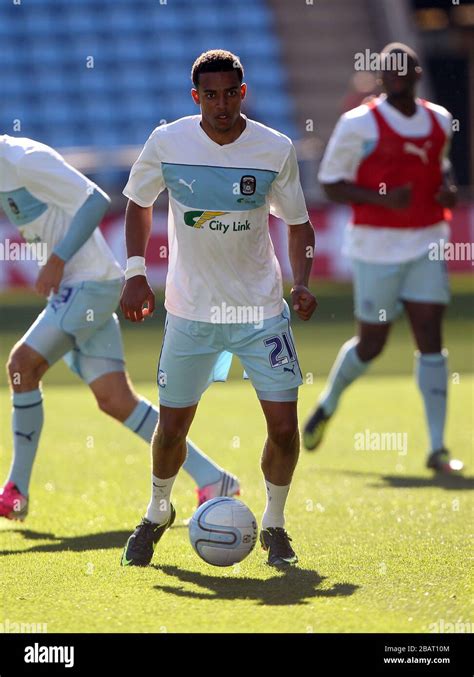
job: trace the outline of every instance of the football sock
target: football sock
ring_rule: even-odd
[[[423,398],[432,452],[444,448],[444,432],[446,413],[447,391],[447,357],[441,353],[433,353],[429,354],[417,354],[415,366],[416,379]]]
[[[200,488],[209,484],[219,481],[224,470],[203,453],[192,441],[187,440],[187,457],[185,462],[183,468],[193,479]],[[141,399],[136,406],[128,418],[124,421],[124,425],[150,443],[159,418],[159,413],[158,409],[145,399]]]
[[[195,481],[199,488],[218,482],[222,477],[224,470],[201,451],[191,440],[187,440],[187,457],[183,467]]]
[[[150,402],[145,399],[140,399],[135,408],[123,423],[127,427],[146,441],[150,443],[159,417],[158,411]]]
[[[151,499],[147,508],[146,517],[147,519],[156,524],[162,524],[167,521],[170,516],[171,511],[170,504],[170,497],[172,488],[177,475],[167,479],[161,479],[152,474]]]
[[[271,483],[265,479],[266,495],[266,505],[262,520],[262,529],[266,529],[270,527],[279,527],[283,528],[285,523],[284,510],[287,497],[290,487],[290,485],[279,486]]]
[[[333,414],[337,406],[340,397],[342,393],[351,383],[365,372],[370,362],[363,362],[357,354],[356,348],[358,341],[358,337],[353,337],[342,346],[330,372],[326,386],[319,400],[319,405],[323,408],[325,413],[329,416]]]
[[[43,414],[42,395],[40,388],[34,390],[20,393],[14,392],[12,398],[13,407],[12,418],[13,446],[13,457],[8,480],[14,483],[23,495],[27,495],[34,461],[36,455],[44,418]]]

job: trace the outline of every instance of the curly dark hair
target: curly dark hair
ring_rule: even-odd
[[[199,77],[201,73],[218,72],[230,72],[236,70],[241,84],[244,76],[244,70],[242,65],[238,56],[229,51],[221,49],[214,49],[202,53],[195,61],[192,67],[191,74],[191,79],[196,89],[199,84]]]

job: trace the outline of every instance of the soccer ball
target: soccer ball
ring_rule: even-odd
[[[189,533],[191,544],[198,555],[206,562],[215,566],[230,566],[243,560],[254,548],[257,538],[257,525],[255,517],[248,507],[239,500],[228,497],[218,497],[207,501],[198,508],[191,519],[189,525]]]

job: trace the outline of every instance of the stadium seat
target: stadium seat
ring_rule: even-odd
[[[97,29],[97,22],[95,14],[83,10],[83,8],[71,6],[64,12],[64,15],[62,21],[64,26],[69,29],[73,33],[77,34],[84,33],[93,34]]]
[[[102,0],[99,6],[95,0],[56,0],[54,6],[41,0],[28,0],[28,12],[24,5],[2,9],[0,25],[0,60],[3,66],[2,89],[6,99],[0,111],[0,122],[9,130],[12,119],[20,117],[34,133],[40,133],[53,145],[97,144],[106,146],[123,143],[143,143],[150,132],[163,118],[169,121],[199,112],[190,97],[190,69],[193,61],[203,50],[219,47],[231,49],[243,59],[251,91],[249,111],[263,122],[268,121],[282,131],[294,130],[291,100],[285,89],[286,78],[269,8],[264,0],[244,4],[239,0],[181,0],[161,5],[157,0],[151,7],[133,0]],[[94,57],[93,68],[87,68],[86,57]],[[20,39],[24,48],[15,49]]]
[[[172,34],[181,31],[184,26],[189,25],[189,20],[185,13],[176,11],[172,4],[168,5],[157,5],[157,6],[148,18],[148,23],[156,32],[156,38],[160,39],[165,31]]]
[[[87,97],[99,95],[115,91],[115,84],[113,78],[110,77],[106,69],[104,69],[101,64],[93,69],[82,68],[77,70],[75,80],[80,86],[80,93]]]
[[[41,78],[41,94],[50,97],[59,95],[60,96],[66,92],[70,92],[70,80],[64,77],[61,71],[43,68],[40,72],[36,71],[36,76]]]
[[[66,123],[74,118],[74,113],[72,105],[69,100],[65,99],[53,98],[46,97],[41,101],[40,108],[42,118],[52,125],[59,123]]]
[[[236,25],[246,26],[244,27],[249,30],[257,28],[262,30],[264,34],[273,34],[272,16],[264,3],[258,2],[250,4],[238,2],[235,6],[233,11],[234,21]]]
[[[19,63],[17,55],[12,47],[12,43],[0,42],[0,61],[3,67],[7,69],[7,74],[10,68],[15,68]],[[6,76],[2,76],[2,80],[8,79],[8,73]],[[2,84],[2,90],[3,88],[3,82]]]
[[[139,64],[145,64],[148,60],[148,56],[142,41],[128,38],[123,36],[115,42],[114,47],[115,57],[118,64],[126,64],[132,62]]]
[[[24,17],[24,30],[26,29],[27,33],[33,36],[49,36],[54,32],[55,16],[50,11],[39,8],[33,8],[29,7]]]
[[[49,65],[53,66],[61,62],[63,55],[63,51],[61,47],[58,43],[45,39],[46,40],[32,42],[29,46],[29,55],[33,63],[40,63],[44,65]]]
[[[125,64],[120,68],[118,68],[113,79],[115,87],[118,90],[132,93],[137,92],[141,92],[146,97],[149,87],[158,76],[152,74],[148,68],[144,68],[139,65]]]
[[[193,23],[196,30],[201,31],[205,31],[208,39],[214,32],[218,32],[222,25],[221,14],[218,10],[210,12],[204,12],[198,4],[193,11]],[[224,36],[219,38],[223,44],[225,40]]]
[[[104,17],[107,23],[107,27],[111,33],[123,35],[128,35],[132,28],[136,26],[135,16],[132,2],[129,7],[124,7],[118,6],[116,7],[104,8]]]

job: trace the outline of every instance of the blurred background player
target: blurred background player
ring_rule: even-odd
[[[310,451],[321,443],[326,425],[336,410],[341,395],[350,384],[365,372],[371,362],[383,349],[393,321],[402,309],[406,311],[416,345],[416,378],[424,402],[430,445],[426,467],[446,474],[462,469],[462,462],[450,459],[444,440],[447,388],[447,357],[442,348],[442,318],[449,296],[446,262],[429,257],[430,247],[449,240],[448,209],[456,204],[456,188],[451,178],[448,156],[452,116],[445,108],[417,98],[415,91],[422,72],[417,55],[403,43],[391,43],[381,53],[381,77],[385,94],[344,114],[340,119],[329,142],[318,176],[330,200],[353,205],[353,220],[347,231],[345,251],[353,261],[355,313],[358,322],[358,334],[343,345],[334,364],[325,388],[304,427],[304,445]],[[393,65],[399,58],[403,68],[395,69]]]
[[[145,517],[128,540],[122,555],[122,565],[146,566],[151,561],[156,544],[176,517],[170,498],[174,481],[185,457],[185,439],[203,393],[208,386],[215,365],[232,353],[240,358],[257,393],[266,420],[268,435],[261,460],[267,496],[260,538],[271,566],[288,566],[298,561],[285,528],[284,509],[299,451],[297,416],[297,398],[302,379],[291,332],[288,307],[283,300],[281,273],[267,225],[270,210],[289,224],[289,252],[294,278],[291,301],[300,318],[308,321],[316,307],[316,300],[307,288],[311,268],[315,234],[309,221],[300,181],[295,151],[289,137],[241,115],[241,105],[246,93],[242,66],[237,56],[225,50],[212,50],[201,54],[192,67],[192,99],[201,109],[201,115],[188,116],[153,130],[131,172],[124,193],[129,199],[126,216],[127,270],[121,305],[126,319],[142,321],[144,306],[153,311],[155,298],[145,276],[144,259],[151,228],[153,204],[165,187],[169,192],[169,261],[165,305],[168,312],[159,367],[160,418],[152,443],[153,469],[151,498]],[[238,320],[239,309],[256,309],[252,318]],[[225,316],[225,308],[236,311],[235,319]]]
[[[109,198],[100,188],[71,166],[52,148],[27,138],[15,138],[4,134],[0,139],[0,202],[7,216],[28,243],[45,243],[49,257],[39,273],[35,286],[36,292],[48,298],[48,305],[12,350],[7,365],[12,394],[13,459],[7,482],[0,492],[0,516],[13,519],[24,519],[28,510],[29,483],[43,424],[43,408],[40,382],[47,370],[62,357],[71,369],[91,388],[100,409],[149,442],[158,419],[158,409],[134,392],[126,373],[119,323],[115,313],[122,285],[122,271],[97,227],[109,206]],[[220,495],[233,495],[239,492],[238,481],[215,464],[189,441],[185,468],[198,484],[198,502]]]

